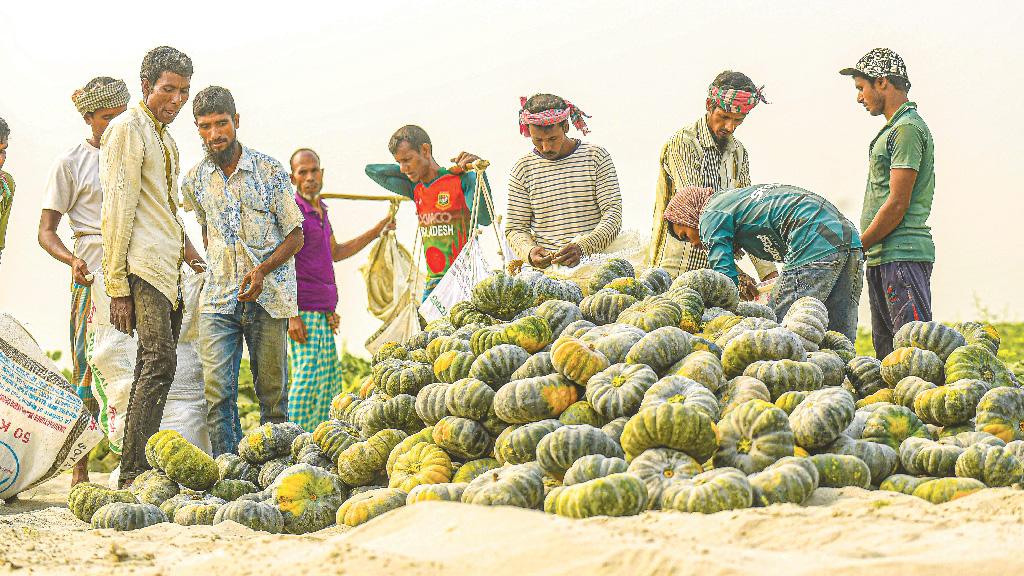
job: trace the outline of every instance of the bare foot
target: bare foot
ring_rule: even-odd
[[[76,463],[72,471],[72,477],[71,486],[73,487],[82,482],[89,482],[88,459],[88,454]]]

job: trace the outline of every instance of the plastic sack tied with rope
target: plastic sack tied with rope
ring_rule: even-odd
[[[369,311],[384,322],[383,326],[366,341],[365,347],[372,354],[387,342],[392,341],[401,342],[421,330],[416,308],[418,271],[410,252],[399,243],[393,231],[385,231],[372,247],[368,261],[361,269],[366,285]],[[398,206],[397,202],[392,202],[391,213],[393,218]]]

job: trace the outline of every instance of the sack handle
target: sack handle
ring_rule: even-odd
[[[498,226],[500,217],[496,214],[490,192],[489,185],[484,177],[485,171],[489,166],[490,162],[482,158],[464,168],[458,167],[451,169],[455,173],[460,173],[470,170],[475,171],[477,175],[474,196],[473,208],[471,212],[471,223],[473,227],[472,236],[479,236],[480,232],[477,223],[482,197],[488,208],[492,220],[491,225],[496,237],[499,256],[503,265],[506,261],[500,232]]]

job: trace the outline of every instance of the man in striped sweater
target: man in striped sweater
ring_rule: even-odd
[[[506,235],[512,249],[519,258],[535,267],[545,268],[553,264],[576,266],[583,256],[603,251],[619,233],[622,220],[622,202],[615,168],[609,153],[601,147],[568,137],[569,121],[586,136],[588,132],[584,118],[588,116],[563,98],[549,94],[537,94],[528,99],[521,98],[520,132],[531,139],[535,149],[515,162],[510,175]]]

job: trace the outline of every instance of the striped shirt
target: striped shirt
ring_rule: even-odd
[[[572,153],[560,160],[547,160],[534,151],[515,162],[510,175],[506,235],[512,249],[521,258],[527,262],[531,248],[539,246],[549,250],[558,250],[571,241],[576,242],[585,255],[600,252],[619,234],[622,221],[622,201],[615,168],[610,156],[606,150],[596,145],[580,142]]]
[[[664,218],[664,211],[675,192],[687,186],[708,187],[717,191],[750,186],[749,156],[744,146],[730,134],[723,147],[719,147],[711,133],[706,115],[702,115],[695,123],[683,128],[674,134],[663,147],[660,158],[660,170],[649,257],[650,265],[663,267],[673,276],[689,270],[709,268],[707,251],[695,247],[689,243],[675,239],[668,231],[668,225]],[[757,273],[763,277],[776,270],[772,263],[751,258]]]

